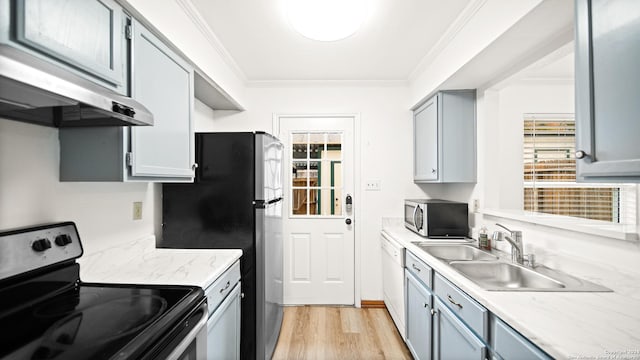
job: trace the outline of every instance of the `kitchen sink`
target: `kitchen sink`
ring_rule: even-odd
[[[468,245],[427,245],[417,244],[418,247],[437,258],[448,262],[453,261],[477,261],[498,260],[498,257],[485,251],[481,250],[476,247]]]
[[[466,277],[488,290],[528,290],[535,289],[539,290],[554,289],[564,289],[566,286],[562,283],[551,278],[524,267],[509,263],[498,262],[463,261],[465,262],[451,262],[449,265]]]
[[[448,263],[451,267],[486,290],[499,291],[547,291],[570,292],[608,292],[612,290],[594,283],[577,278],[560,271],[552,269],[542,265],[530,268],[515,264],[501,261],[455,261]]]

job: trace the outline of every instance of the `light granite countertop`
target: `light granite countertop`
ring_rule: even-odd
[[[138,284],[171,285],[195,285],[205,289],[209,286],[232,265],[241,257],[243,251],[234,249],[173,249],[155,248],[155,236],[150,236],[133,241],[122,243],[85,254],[77,260],[80,265],[80,279],[85,282],[121,283]]]
[[[640,287],[640,283],[637,278],[631,278],[617,272],[612,268],[603,267],[599,265],[583,264],[574,265],[570,274],[610,288],[615,292],[588,293],[566,292],[521,292],[487,291],[457,272],[444,262],[423,251],[412,242],[428,240],[410,231],[400,224],[385,224],[382,231],[403,245],[410,251],[438,272],[549,354],[558,359],[640,359],[640,299],[637,294]]]

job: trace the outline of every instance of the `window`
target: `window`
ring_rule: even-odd
[[[602,184],[576,183],[575,142],[575,123],[573,114],[525,114],[523,156],[524,168],[524,210],[528,211],[569,216],[615,223],[636,224],[636,185],[622,184]]]
[[[342,208],[343,179],[342,172],[342,132],[304,132],[304,133],[291,133],[291,162],[292,166],[291,179],[292,188],[291,201],[291,215],[308,216],[342,216]]]

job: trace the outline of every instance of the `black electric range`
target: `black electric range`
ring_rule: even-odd
[[[0,232],[0,334],[0,359],[152,359],[177,358],[176,349],[182,347],[181,352],[203,356],[202,347],[206,344],[197,344],[196,333],[206,333],[207,307],[203,291],[199,287],[187,286],[84,283],[79,278],[80,265],[74,260],[82,255],[82,248],[75,224],[68,222]]]

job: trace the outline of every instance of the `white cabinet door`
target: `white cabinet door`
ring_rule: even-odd
[[[131,177],[157,177],[190,178],[194,177],[194,141],[192,123],[192,117],[194,97],[193,88],[194,74],[193,69],[150,32],[139,23],[134,21],[132,84],[132,97],[146,106],[154,114],[154,125],[150,127],[131,127]]]

